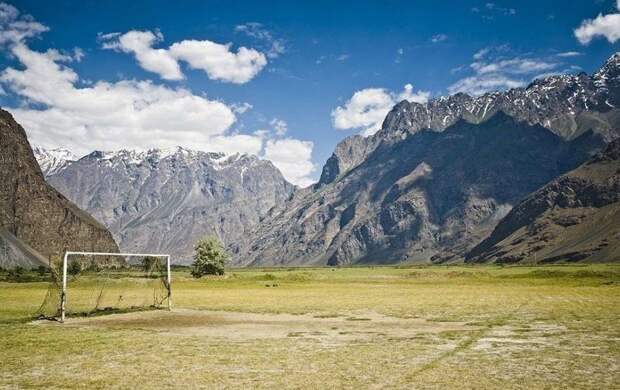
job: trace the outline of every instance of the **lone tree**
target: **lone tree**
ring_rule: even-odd
[[[225,265],[228,260],[229,256],[221,243],[217,238],[211,237],[207,237],[198,241],[195,247],[194,262],[192,265],[191,275],[195,278],[199,278],[205,275],[223,275]]]

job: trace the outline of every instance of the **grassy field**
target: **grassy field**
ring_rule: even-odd
[[[174,310],[142,312],[70,319],[66,324],[31,321],[47,290],[45,283],[0,283],[0,388],[58,387],[123,388],[183,387],[188,388],[521,388],[620,388],[620,265],[531,267],[457,266],[446,267],[230,270],[226,277],[194,280],[181,271],[174,274],[173,285]]]

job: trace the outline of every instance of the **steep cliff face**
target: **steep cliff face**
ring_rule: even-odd
[[[611,143],[605,151],[576,169],[552,181],[530,195],[514,207],[508,215],[502,219],[489,237],[484,240],[467,254],[467,262],[496,262],[501,263],[575,261],[583,260],[596,261],[620,261],[620,139]]]
[[[381,140],[379,136],[371,136],[367,138],[358,135],[354,135],[343,140],[337,145],[333,154],[326,162],[323,168],[319,181],[314,187],[318,189],[324,185],[335,181],[343,174],[359,165],[374,150]]]
[[[81,210],[53,188],[47,184],[30,147],[24,130],[7,111],[0,110],[0,226],[48,259],[52,256],[60,256],[66,250],[109,251],[116,252],[118,248],[109,231],[88,214]]]
[[[208,153],[180,148],[154,149],[146,152],[125,150],[114,152],[94,152],[56,171],[47,177],[49,183],[108,227],[113,233],[122,249],[128,251],[157,251],[171,254],[174,262],[188,263],[192,261],[193,247],[197,240],[206,235],[218,236],[225,244],[235,245],[273,208],[280,207],[290,196],[295,189],[270,162],[250,155],[235,155],[229,156],[219,153]],[[46,162],[48,153],[40,153],[40,161]]]
[[[486,237],[519,200],[554,177],[576,167],[620,134],[620,56],[616,53],[596,74],[561,75],[538,80],[527,87],[473,97],[461,94],[435,99],[425,104],[404,101],[396,105],[387,116],[380,131],[368,138],[353,136],[341,142],[325,165],[320,180],[315,186],[297,194],[285,205],[282,212],[269,214],[263,222],[236,250],[235,261],[239,264],[344,264],[362,262],[432,261],[436,262],[461,260],[466,252]]]

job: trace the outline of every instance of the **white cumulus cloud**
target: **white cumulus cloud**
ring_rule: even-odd
[[[309,177],[316,169],[311,159],[313,147],[313,143],[309,141],[302,141],[290,138],[283,138],[285,139],[267,140],[263,157],[271,161],[283,174],[290,182],[301,187],[307,187],[315,181]]]
[[[574,30],[574,35],[581,44],[586,45],[588,44],[597,37],[605,37],[610,43],[614,43],[620,39],[620,12],[605,15],[599,14],[596,18],[583,20],[579,27]],[[617,0],[616,7],[619,12],[620,10],[620,0]]]
[[[45,146],[64,146],[79,154],[95,148],[105,150],[125,148],[144,148],[148,146],[164,147],[177,145],[213,151],[212,138],[224,135],[236,119],[231,109],[222,102],[195,95],[183,88],[173,89],[147,81],[125,80],[113,83],[100,81],[84,88],[78,85],[79,77],[73,70],[61,62],[68,60],[53,50],[42,52],[33,51],[23,44],[17,44],[10,51],[20,62],[24,69],[6,68],[0,75],[0,82],[24,100],[24,105],[10,110],[27,130],[33,142]],[[237,148],[249,152],[258,153],[260,149],[246,147],[240,143]],[[230,152],[239,150],[224,150]]]
[[[425,91],[413,92],[413,88],[411,84],[407,84],[401,93],[394,93],[382,88],[368,88],[355,92],[351,98],[342,106],[336,107],[331,113],[333,127],[340,130],[353,129],[360,129],[363,135],[371,135],[379,130],[385,117],[394,105],[403,100],[420,103],[425,103],[430,98],[430,93]]]
[[[235,53],[230,50],[231,44],[220,44],[205,40],[201,41],[195,40],[185,40],[174,44],[170,47],[169,52],[173,57],[188,63],[192,68],[202,70],[207,73],[210,79],[224,81],[238,84],[242,84],[248,82],[258,74],[267,63],[265,55],[253,49],[242,47]]]
[[[99,39],[103,42],[102,47],[133,54],[141,67],[146,70],[157,74],[162,78],[168,80],[179,80],[184,78],[179,61],[186,62],[191,68],[204,71],[210,79],[239,84],[246,83],[256,76],[264,67],[268,63],[265,55],[257,50],[241,47],[235,52],[231,50],[232,43],[222,44],[206,40],[185,40],[174,43],[167,49],[153,47],[163,41],[163,36],[158,30],[154,33],[150,31],[137,31],[133,30],[124,34],[112,33],[99,35]]]
[[[25,104],[10,110],[27,131],[30,139],[33,143],[50,148],[61,146],[69,149],[78,154],[84,154],[94,150],[142,149],[180,146],[198,150],[253,154],[272,161],[281,171],[286,179],[295,185],[306,186],[314,181],[311,176],[315,169],[312,159],[313,143],[292,138],[281,139],[287,129],[287,123],[280,119],[272,120],[273,133],[238,134],[229,130],[236,120],[234,112],[240,112],[239,107],[195,95],[185,89],[180,88],[174,89],[147,81],[125,80],[113,83],[100,81],[86,87],[78,87],[79,76],[62,62],[72,60],[54,50],[43,52],[33,51],[23,44],[18,44],[12,48],[12,52],[25,69],[6,68],[0,75],[0,83],[22,98]],[[240,106],[242,111],[249,109],[250,105],[246,103]]]
[[[131,31],[123,35],[111,36],[116,41],[108,41],[104,42],[103,47],[107,49],[113,49],[133,54],[141,67],[146,70],[158,74],[162,78],[168,80],[179,80],[184,78],[176,58],[171,55],[168,50],[162,49],[154,49],[153,46],[157,43],[163,41],[163,35],[159,32],[154,33],[150,31]],[[104,38],[104,35],[99,36]]]

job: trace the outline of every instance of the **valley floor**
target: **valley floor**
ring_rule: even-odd
[[[173,281],[174,310],[140,312],[85,318],[71,318],[64,324],[31,320],[47,291],[44,283],[0,283],[0,388],[57,387],[116,388],[431,388],[517,388],[620,388],[620,265],[531,267],[461,266],[230,270],[226,277],[194,280],[186,273],[175,273]]]

